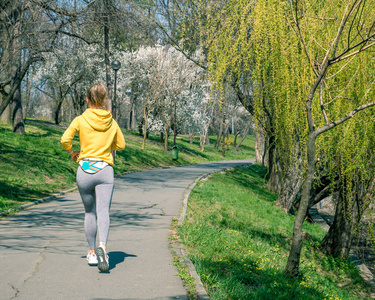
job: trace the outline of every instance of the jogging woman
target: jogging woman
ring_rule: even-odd
[[[77,172],[77,185],[81,196],[85,211],[84,228],[89,247],[87,259],[89,265],[98,265],[99,270],[103,272],[108,272],[109,268],[109,260],[107,252],[107,241],[109,232],[110,222],[109,213],[114,185],[114,178],[112,150],[123,150],[125,147],[125,141],[122,133],[117,123],[112,117],[111,113],[105,108],[107,96],[106,87],[102,82],[94,85],[88,90],[86,99],[88,107],[84,113],[73,120],[70,125],[61,138],[62,147],[67,151],[73,161],[79,162],[79,166]],[[80,146],[80,151],[73,151],[72,146],[72,140],[77,132],[79,134]],[[97,232],[99,237],[99,245],[95,249]]]

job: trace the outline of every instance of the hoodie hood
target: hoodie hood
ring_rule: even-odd
[[[86,109],[86,110],[82,115],[82,116],[89,125],[95,130],[100,131],[104,131],[108,130],[111,126],[113,121],[111,113],[107,110],[97,109]]]

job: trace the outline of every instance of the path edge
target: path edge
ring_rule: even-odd
[[[63,195],[67,194],[76,190],[78,188],[76,187],[75,187],[68,190],[48,196],[44,198],[33,201],[16,207],[10,209],[4,212],[0,212],[0,218],[3,217],[5,217],[15,212],[18,212],[24,210],[28,208],[39,204],[48,202],[53,200]]]

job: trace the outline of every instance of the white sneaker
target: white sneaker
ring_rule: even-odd
[[[96,255],[98,263],[98,269],[102,272],[108,272],[109,270],[109,258],[103,246],[99,245],[95,250]]]
[[[86,258],[89,265],[96,265],[98,264],[98,260],[96,255],[95,253],[89,254],[89,251]]]

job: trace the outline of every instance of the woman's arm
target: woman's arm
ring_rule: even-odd
[[[116,134],[112,143],[111,148],[113,150],[123,150],[125,147],[125,140],[121,130],[118,125],[117,127]]]
[[[72,141],[75,135],[78,131],[78,121],[76,117],[64,133],[61,139],[61,144],[62,146],[67,152],[70,156],[73,161],[77,161],[80,152],[78,151],[73,151],[72,146]]]

